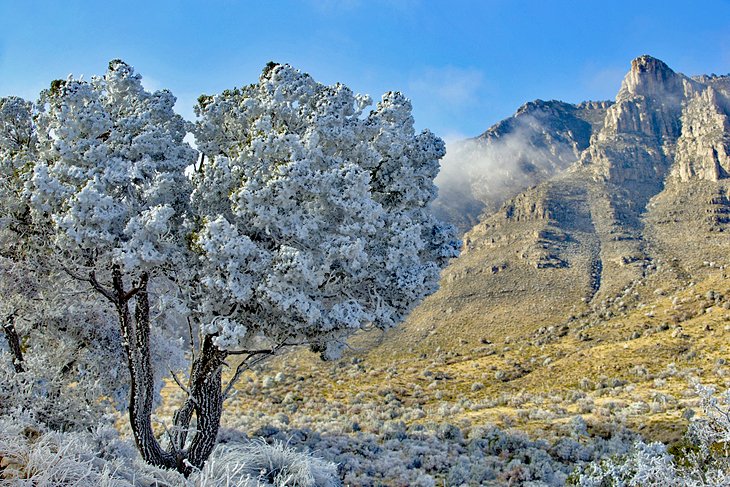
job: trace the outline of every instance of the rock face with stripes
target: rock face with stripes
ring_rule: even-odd
[[[730,76],[684,76],[650,55],[634,59],[614,102],[601,104],[592,111],[603,120],[588,120],[580,137],[571,123],[588,112],[577,109],[582,105],[561,105],[557,102],[540,102],[551,114],[542,125],[545,154],[560,153],[569,133],[575,142],[574,160],[542,182],[506,199],[499,209],[486,212],[464,236],[464,253],[444,271],[442,289],[413,314],[409,330],[427,330],[428,338],[414,331],[412,340],[455,341],[461,336],[511,336],[514,326],[537,327],[563,322],[580,310],[619,295],[634,284],[659,273],[663,279],[691,281],[707,271],[708,261],[717,266],[730,265],[730,87]],[[481,140],[492,141],[540,104],[528,104],[515,115],[486,132]],[[422,322],[442,309],[451,308],[443,336]],[[548,155],[535,165],[552,163]]]

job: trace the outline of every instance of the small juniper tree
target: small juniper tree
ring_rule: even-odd
[[[0,414],[6,414],[13,410],[31,411],[36,418],[51,427],[62,429],[87,429],[93,426],[110,405],[107,399],[125,397],[127,382],[114,365],[120,360],[118,332],[109,315],[87,296],[87,291],[49,263],[52,252],[43,227],[32,223],[26,187],[33,173],[33,166],[39,158],[35,118],[38,114],[33,104],[16,97],[0,98],[0,277],[0,315],[6,344],[0,343]]]
[[[30,205],[36,222],[47,227],[58,264],[71,276],[90,285],[116,312],[130,379],[129,416],[136,443],[145,460],[156,465],[179,469],[182,459],[162,449],[153,432],[151,418],[155,397],[155,374],[152,361],[152,318],[150,308],[156,286],[169,288],[176,269],[185,266],[185,234],[183,222],[187,215],[190,186],[184,170],[196,157],[195,151],[182,141],[186,131],[185,121],[173,112],[174,98],[169,91],[146,92],[131,67],[120,61],[112,61],[105,76],[86,81],[72,79],[57,81],[41,96],[37,121],[39,156],[34,167],[30,188]]]
[[[399,93],[388,93],[369,115],[362,114],[370,99],[355,95],[343,85],[325,86],[289,66],[269,64],[257,84],[200,99],[195,133],[203,158],[183,142],[187,124],[173,112],[174,97],[166,90],[148,94],[130,65],[113,60],[105,76],[87,81],[71,79],[55,82],[41,97],[36,118],[37,150],[27,194],[34,222],[49,235],[46,247],[67,274],[91,287],[116,312],[130,379],[129,416],[136,443],[146,462],[188,473],[204,464],[215,444],[225,398],[241,370],[255,360],[288,346],[306,344],[329,360],[340,356],[347,336],[368,325],[387,329],[402,320],[416,303],[436,289],[440,270],[457,252],[458,243],[451,229],[434,220],[427,209],[437,193],[433,184],[444,143],[429,132],[414,133],[410,103]],[[189,396],[174,416],[165,447],[153,433],[151,418],[160,363],[153,358],[154,334],[166,330],[181,337],[180,324],[188,328],[192,355],[187,385],[172,375]],[[242,355],[241,366],[225,387],[221,375],[227,356]],[[188,179],[184,171],[194,164],[194,176]]]

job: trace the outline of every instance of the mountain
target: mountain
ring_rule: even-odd
[[[730,76],[684,76],[649,55],[634,60],[613,103],[600,103],[587,111],[597,116],[589,119],[575,106],[545,101],[549,114],[531,134],[543,145],[543,154],[555,154],[570,141],[575,142],[576,160],[543,181],[508,198],[496,212],[485,209],[477,223],[465,234],[462,254],[443,272],[440,290],[425,301],[402,326],[369,342],[369,359],[381,363],[387,358],[410,357],[410,367],[426,366],[440,356],[450,364],[448,374],[464,378],[460,386],[454,386],[452,399],[457,402],[476,375],[484,385],[481,394],[501,396],[514,393],[584,395],[599,401],[601,391],[587,392],[581,383],[630,383],[632,392],[615,393],[629,402],[663,393],[675,398],[692,377],[728,386],[717,363],[724,363],[730,326],[730,156]],[[483,135],[492,144],[498,133],[506,133],[539,104],[533,102]],[[665,439],[682,428],[681,412],[669,418],[664,411],[652,436]],[[660,388],[649,378],[670,367],[682,380]],[[637,412],[634,424],[655,420]],[[651,371],[647,376],[636,377],[636,367]],[[675,402],[674,409],[689,407]],[[582,133],[567,126],[585,128]]]
[[[591,136],[602,128],[606,111],[612,102],[585,102],[575,105],[559,101],[536,100],[522,105],[513,116],[496,124],[476,138],[453,142],[447,145],[447,154],[442,163],[442,170],[436,181],[439,187],[439,196],[433,206],[434,213],[442,219],[454,223],[463,234],[477,223],[482,213],[493,213],[507,200],[529,187],[544,181],[570,166],[589,145]]]
[[[635,283],[659,273],[656,281],[687,282],[707,274],[707,261],[720,268],[730,261],[730,121],[730,77],[690,77],[672,71],[665,63],[649,56],[635,58],[613,103],[571,105],[552,102],[526,104],[514,116],[492,127],[479,138],[487,145],[515,133],[525,117],[535,121],[524,144],[545,155],[544,160],[534,165],[556,168],[555,176],[507,200],[498,211],[483,217],[464,237],[464,253],[444,272],[441,290],[421,307],[401,334],[424,348],[431,341],[441,343],[441,333],[446,341],[510,335],[520,326],[535,328],[563,321],[571,315],[624,292]],[[560,172],[560,154],[571,144],[576,155],[572,165]],[[434,316],[448,316],[448,320],[433,320]]]

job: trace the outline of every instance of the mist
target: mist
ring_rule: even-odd
[[[556,120],[563,121],[552,113],[536,116],[520,112],[515,116],[493,127],[477,138],[463,139],[450,139],[446,141],[447,151],[441,162],[441,171],[435,181],[439,189],[439,195],[433,206],[434,212],[442,219],[454,224],[462,233],[468,231],[481,218],[498,210],[505,201],[524,190],[549,178],[578,160],[580,153],[587,145],[590,132],[570,130],[569,124],[562,123],[564,130],[556,133]]]

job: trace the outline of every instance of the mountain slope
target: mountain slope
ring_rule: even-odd
[[[405,328],[395,333],[408,343],[426,349],[439,344],[512,335],[564,320],[574,312],[589,309],[591,304],[621,294],[628,286],[659,272],[657,280],[677,287],[703,275],[704,263],[711,260],[718,266],[727,265],[730,258],[729,156],[728,87],[719,77],[705,82],[673,72],[665,63],[645,55],[634,60],[614,103],[605,109],[604,121],[568,172],[557,176],[508,200],[499,211],[481,220],[464,237],[464,253],[444,272],[441,290],[416,311]]]
[[[448,144],[447,155],[442,163],[442,170],[436,181],[439,187],[439,196],[432,207],[439,218],[453,222],[463,233],[477,223],[481,213],[493,213],[508,199],[529,187],[544,181],[566,169],[588,147],[591,135],[601,128],[609,102],[586,102],[576,105],[558,101],[536,100],[525,104],[511,117],[494,125],[478,137]]]

